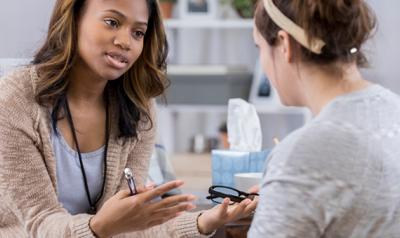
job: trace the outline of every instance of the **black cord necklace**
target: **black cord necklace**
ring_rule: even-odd
[[[66,114],[69,125],[71,130],[78,155],[79,159],[82,176],[83,176],[84,184],[85,189],[88,201],[90,207],[88,213],[91,214],[95,214],[96,212],[96,205],[103,195],[105,186],[106,175],[107,169],[107,156],[109,137],[109,130],[108,126],[109,124],[108,99],[106,96],[106,118],[105,135],[106,139],[104,153],[103,158],[104,162],[103,175],[103,179],[101,193],[93,203],[90,195],[89,188],[86,175],[79,146],[73,121],[69,106],[68,100],[66,98]]]

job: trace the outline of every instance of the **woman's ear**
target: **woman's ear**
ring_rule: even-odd
[[[283,54],[284,58],[287,62],[288,63],[292,63],[293,61],[293,46],[291,43],[290,39],[290,35],[286,32],[282,30],[281,29],[278,33],[278,40],[281,52]]]

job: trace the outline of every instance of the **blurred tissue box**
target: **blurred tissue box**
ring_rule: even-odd
[[[233,187],[235,186],[234,177],[235,173],[263,172],[264,165],[270,150],[261,150],[262,139],[260,122],[255,106],[241,99],[230,99],[228,103],[228,116],[227,120],[228,138],[230,146],[230,150],[212,150],[212,181],[213,185],[221,185]]]
[[[212,185],[222,185],[226,186],[235,187],[234,175],[237,173],[258,172],[263,172],[265,165],[270,150],[268,149],[257,152],[246,152],[226,150],[212,150]]]

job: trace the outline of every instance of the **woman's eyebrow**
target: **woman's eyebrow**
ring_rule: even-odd
[[[113,13],[117,15],[121,18],[125,20],[126,19],[128,18],[122,13],[121,12],[114,9],[109,9],[104,11],[105,12],[109,12]],[[146,23],[148,22],[141,21],[135,21],[135,24],[140,25],[146,26],[146,28],[148,24]]]
[[[114,9],[110,9],[103,11],[106,12],[110,12],[115,14],[122,18],[126,19],[127,17],[122,13]]]

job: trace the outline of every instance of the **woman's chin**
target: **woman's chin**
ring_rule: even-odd
[[[297,106],[296,103],[295,103],[292,101],[285,98],[279,97],[281,104],[288,107],[295,106]]]
[[[102,72],[104,73],[100,74],[102,78],[107,80],[110,81],[116,80],[120,78],[125,72]]]
[[[285,101],[282,101],[281,99],[281,104],[284,106],[291,107],[289,106],[294,106],[292,104]]]
[[[281,100],[281,104],[287,107],[304,107],[304,105],[303,104],[296,101],[282,100],[281,98],[280,102]]]

